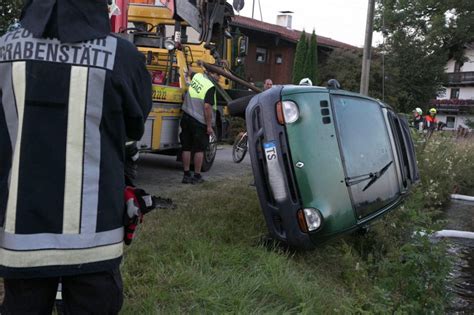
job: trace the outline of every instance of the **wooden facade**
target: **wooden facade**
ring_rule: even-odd
[[[248,54],[244,60],[245,77],[249,82],[253,82],[258,86],[262,86],[265,79],[270,78],[274,84],[288,84],[292,83],[292,77],[293,65],[297,44],[302,32],[241,16],[235,16],[231,24],[232,28],[235,33],[238,27],[240,33],[249,37],[249,45]],[[325,58],[334,48],[357,49],[356,47],[324,37],[318,35],[318,63],[323,62]]]

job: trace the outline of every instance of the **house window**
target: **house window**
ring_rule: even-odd
[[[462,64],[459,62],[455,62],[454,67],[454,72],[460,72],[461,70]]]
[[[455,128],[455,118],[457,117],[453,116],[447,116],[446,121],[447,126],[445,127],[450,128]]]
[[[267,59],[267,50],[268,49],[264,48],[257,47],[256,50],[256,61],[260,63],[266,63]]]
[[[452,88],[451,90],[450,99],[457,99],[459,98],[460,90],[459,88]]]

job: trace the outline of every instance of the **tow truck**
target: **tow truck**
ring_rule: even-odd
[[[216,117],[215,136],[211,136],[210,144],[205,152],[202,171],[210,170],[216,154],[216,140],[225,137],[228,125],[226,104],[233,99],[258,92],[258,89],[233,75],[229,68],[236,56],[232,56],[232,46],[236,41],[242,51],[238,57],[245,56],[247,39],[242,36],[234,40],[229,31],[229,22],[233,15],[233,7],[224,0],[118,0],[112,1],[111,10],[119,14],[112,15],[111,21],[112,29],[115,33],[133,42],[146,58],[147,67],[152,77],[152,87],[153,107],[146,122],[144,135],[138,143],[138,151],[169,155],[175,155],[180,159],[179,122],[182,114],[181,107],[192,73],[203,72],[205,67],[214,69],[225,75],[215,84],[218,92],[218,106]],[[234,79],[247,88],[243,90],[233,89]],[[250,93],[247,89],[255,91]]]

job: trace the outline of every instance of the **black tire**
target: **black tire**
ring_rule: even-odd
[[[210,138],[209,144],[204,152],[204,155],[203,162],[201,170],[202,172],[206,172],[210,170],[212,166],[216,156],[217,150],[217,138],[213,134]]]
[[[233,146],[232,153],[233,160],[235,163],[239,163],[244,159],[248,149],[247,136],[247,134],[244,134],[235,142]]]
[[[256,95],[249,95],[230,101],[227,105],[227,107],[229,111],[229,114],[232,116],[240,117],[245,119],[245,112],[249,102]]]

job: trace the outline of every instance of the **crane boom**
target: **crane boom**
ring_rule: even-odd
[[[208,45],[211,41],[215,31],[221,36],[223,32],[229,25],[230,20],[234,15],[232,6],[224,0],[161,0],[159,1],[173,13],[173,19],[185,21],[195,29],[200,35],[200,39]]]

